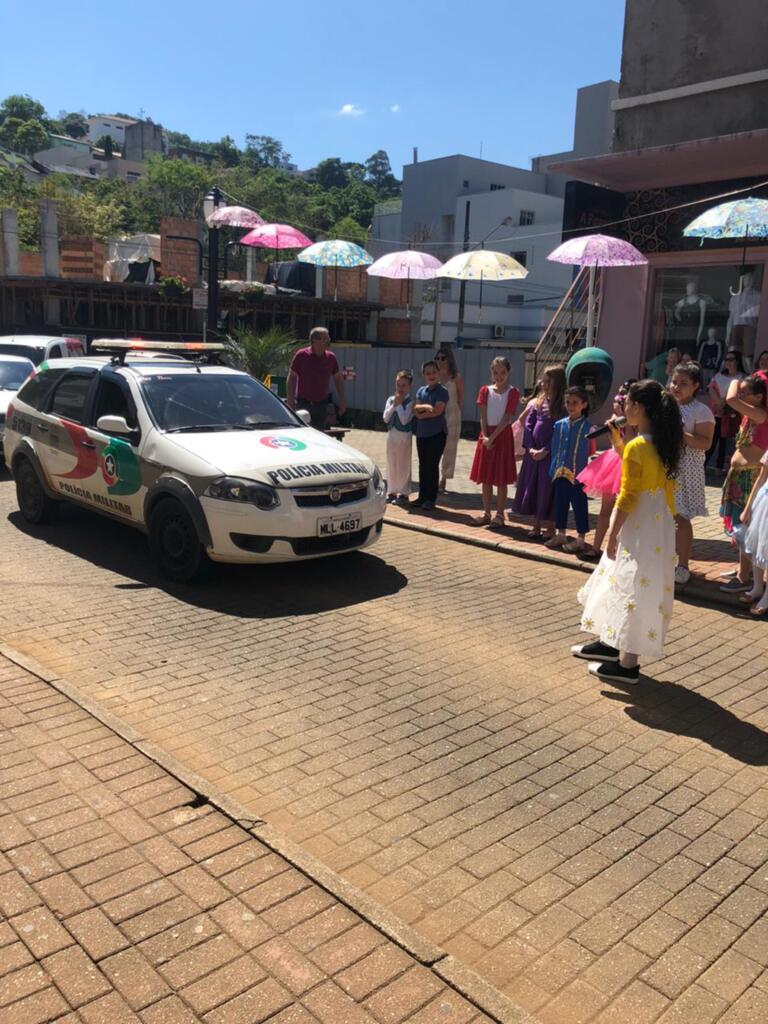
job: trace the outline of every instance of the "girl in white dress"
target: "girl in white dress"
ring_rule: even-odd
[[[741,548],[751,559],[753,568],[753,584],[750,591],[741,596],[741,600],[752,605],[750,610],[753,615],[760,617],[768,617],[768,450],[761,458],[760,471],[740,517],[740,524],[734,532],[734,537]]]
[[[387,428],[387,500],[407,506],[411,489],[412,433],[413,402],[409,392],[413,377],[410,371],[402,370],[397,373],[395,380],[395,393],[387,399],[383,413],[383,418]]]
[[[682,450],[683,430],[679,408],[670,394],[656,381],[648,380],[632,383],[624,406],[628,424],[637,429],[639,435],[624,445],[617,428],[610,426],[614,447],[622,451],[621,485],[605,540],[605,550],[597,568],[578,595],[583,608],[580,628],[597,636],[598,640],[572,647],[574,656],[591,660],[588,670],[599,678],[633,684],[639,681],[639,656],[661,657],[674,600],[675,536],[675,480]]]
[[[675,520],[677,525],[676,542],[678,564],[675,570],[675,585],[683,586],[690,581],[689,564],[693,540],[692,518],[707,516],[705,489],[705,465],[706,453],[712,443],[715,427],[715,419],[710,407],[695,398],[702,384],[703,374],[699,364],[692,362],[683,362],[674,369],[670,386],[670,392],[678,403],[682,418],[684,443],[679,468],[675,498],[676,506]]]
[[[446,442],[441,462],[441,477],[439,485],[439,492],[445,492],[448,479],[454,478],[458,443],[461,431],[464,396],[464,381],[458,370],[454,354],[450,348],[440,348],[434,357],[438,367],[440,383],[449,391],[449,399],[445,412],[447,429]]]

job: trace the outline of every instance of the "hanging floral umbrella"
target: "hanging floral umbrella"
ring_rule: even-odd
[[[572,265],[589,266],[589,285],[586,332],[586,346],[590,347],[593,342],[595,319],[595,307],[594,292],[595,268],[599,266],[607,267],[636,266],[648,264],[648,260],[641,252],[629,243],[621,239],[601,234],[593,234],[570,239],[563,243],[546,257],[550,261]]]
[[[563,243],[546,257],[550,261],[567,264],[592,267],[601,266],[611,267],[644,265],[649,261],[641,252],[629,243],[621,239],[600,234],[594,234],[570,239]]]
[[[744,265],[746,261],[746,248],[750,238],[768,238],[768,200],[755,197],[746,197],[741,199],[720,204],[705,211],[686,226],[683,231],[684,236],[701,238],[703,244],[704,238],[717,239],[743,239],[742,269],[737,290],[730,288],[731,295],[740,294],[743,286]]]
[[[225,206],[216,208],[206,219],[208,227],[221,227],[228,226],[244,228],[255,228],[266,224],[264,218],[254,211],[241,206]]]
[[[483,281],[499,281],[526,278],[529,271],[510,255],[496,251],[480,249],[460,253],[448,260],[436,273],[436,277],[467,281],[477,280],[480,284],[478,315],[478,322],[482,311],[483,291]]]
[[[322,267],[334,267],[334,302],[337,298],[337,285],[336,276],[339,267],[346,269],[370,265],[373,261],[373,257],[359,245],[345,240],[332,239],[318,242],[310,245],[298,255],[298,260]]]
[[[371,276],[375,276],[398,280],[406,280],[406,315],[409,316],[409,288],[410,280],[427,280],[434,279],[437,271],[442,265],[438,259],[430,254],[414,250],[405,250],[387,254],[379,258],[368,268],[367,273]]]

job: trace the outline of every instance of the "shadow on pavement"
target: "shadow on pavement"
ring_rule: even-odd
[[[18,511],[11,513],[7,520],[20,532],[132,581],[115,583],[116,590],[159,589],[187,604],[239,617],[272,619],[287,616],[308,615],[349,607],[396,593],[407,585],[407,577],[375,554],[356,552],[302,562],[259,566],[214,564],[208,577],[197,583],[184,585],[169,582],[158,573],[143,535],[130,527],[74,506],[65,505],[58,510],[54,523],[36,528],[25,522]]]
[[[654,680],[642,675],[640,685],[618,691],[602,691],[605,697],[626,703],[625,713],[633,720],[652,729],[697,739],[743,763],[756,766],[768,765],[768,733],[756,726],[744,721],[714,701],[675,683]]]

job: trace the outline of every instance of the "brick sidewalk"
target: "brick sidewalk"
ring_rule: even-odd
[[[472,441],[460,440],[455,479],[450,482],[448,493],[440,496],[439,505],[434,513],[413,513],[395,506],[387,506],[387,518],[395,524],[470,543],[476,543],[502,551],[590,572],[595,562],[581,562],[577,556],[548,550],[539,542],[531,542],[527,537],[528,520],[519,517],[502,529],[477,527],[472,521],[481,509],[479,488],[468,479],[475,445]],[[719,588],[722,573],[736,566],[735,550],[723,533],[719,515],[720,488],[706,487],[708,515],[694,521],[695,537],[691,565],[692,579],[680,594],[710,603],[733,607],[739,606],[738,596],[722,594]],[[347,442],[375,459],[385,473],[386,464],[386,432],[354,430],[346,438]],[[597,502],[590,499],[590,522],[593,531],[596,519]],[[413,478],[419,477],[414,445]],[[510,487],[510,498],[515,491]],[[587,540],[594,538],[591,531]]]
[[[259,1024],[490,1024],[491,1020],[441,979],[319,886],[62,694],[6,660],[0,658],[0,765],[0,1024],[193,1024]]]

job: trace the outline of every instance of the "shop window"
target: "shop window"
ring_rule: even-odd
[[[651,320],[645,355],[646,373],[666,384],[666,363],[669,350],[676,347],[683,355],[701,362],[707,383],[720,368],[726,350],[730,348],[741,351],[746,369],[753,368],[763,277],[763,265],[743,267],[733,264],[680,268],[664,268],[656,271]]]

